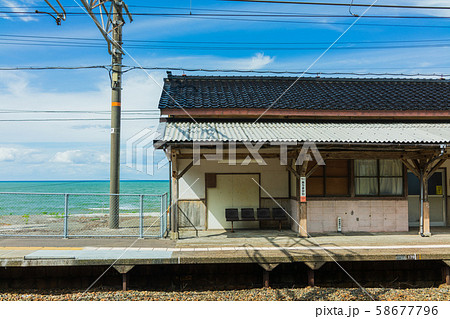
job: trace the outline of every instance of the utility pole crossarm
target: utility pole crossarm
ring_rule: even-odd
[[[113,54],[111,47],[112,46],[123,54],[122,44],[115,41],[113,37],[110,36],[114,29],[122,27],[125,23],[122,12],[122,8],[124,8],[129,18],[130,22],[134,21],[126,5],[123,1],[111,0],[93,0],[89,1],[85,0],[80,0],[84,7],[86,11],[94,22],[104,38],[108,44],[108,50],[109,54]],[[98,7],[101,19],[101,24],[98,20],[96,15],[93,11]],[[107,9],[106,5],[109,1],[111,4],[109,9]],[[106,26],[103,18],[103,14],[106,14]]]

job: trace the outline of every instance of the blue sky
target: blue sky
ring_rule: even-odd
[[[237,21],[240,17],[156,16],[135,15],[133,23],[127,23],[124,28],[124,40],[203,42],[219,42],[215,43],[177,43],[153,42],[146,44],[146,49],[130,47],[124,59],[124,65],[141,65],[151,67],[175,67],[192,68],[301,71],[309,67],[323,52],[325,48],[339,37],[356,18],[350,16],[347,7],[334,7],[192,0],[191,13],[234,14],[250,14],[254,11],[285,13],[333,15],[348,15],[344,18],[322,17],[318,18],[246,17],[265,21]],[[110,94],[108,73],[101,69],[88,70],[0,71],[0,109],[1,119],[85,118],[90,120],[39,122],[0,122],[0,180],[107,180],[109,176],[109,121],[91,120],[109,117]],[[422,16],[427,18],[411,19],[361,18],[338,42],[335,49],[329,51],[309,70],[314,72],[441,73],[450,73],[449,51],[450,37],[450,24],[447,19],[431,18],[438,16],[450,17],[450,10],[380,9],[372,7],[366,15]],[[0,13],[0,67],[109,65],[110,59],[100,33],[87,15],[69,15],[60,27],[48,15]],[[123,110],[156,110],[165,72],[135,70],[124,74]],[[127,140],[143,129],[156,126],[158,120],[124,120],[122,126],[122,179],[167,179],[167,169],[163,168],[150,176],[125,166],[125,145]],[[127,0],[131,11],[137,13],[189,13],[190,1],[138,1]],[[49,11],[44,1],[0,0],[0,11]],[[92,39],[99,47],[57,46],[44,45],[43,40],[58,44],[80,40],[34,38],[36,45],[30,45],[29,38],[18,38],[13,36],[55,37]],[[423,1],[415,0],[400,1],[380,0],[376,4],[389,4],[443,6],[448,5],[448,1],[442,0]],[[92,113],[25,113],[29,110],[88,111]],[[63,0],[63,4],[68,12],[82,12],[75,1]],[[365,8],[352,8],[354,13],[361,14]],[[405,48],[385,48],[388,46],[409,46]],[[4,113],[5,110],[15,110],[21,113]],[[177,49],[162,49],[168,46],[177,46]],[[337,49],[344,46],[358,49]],[[216,47],[227,47],[232,49],[221,50]],[[186,72],[193,75],[205,73]]]

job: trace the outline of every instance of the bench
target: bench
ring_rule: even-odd
[[[241,218],[239,218],[239,209],[235,208],[226,208],[225,213],[226,221],[231,222],[231,232],[234,232],[234,222],[239,221],[262,221],[275,220],[279,222],[279,231],[281,231],[282,221],[287,220],[286,212],[280,208],[272,208],[272,217],[269,208],[257,208],[256,213],[256,219],[255,217],[255,213],[253,208],[241,208]]]
[[[281,231],[282,224],[282,220],[283,221],[287,220],[286,212],[281,208],[273,208],[272,211],[272,215],[274,220],[278,220],[279,222],[279,231]]]

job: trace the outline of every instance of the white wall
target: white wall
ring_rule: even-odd
[[[288,198],[288,173],[285,167],[279,164],[279,159],[266,159],[268,165],[263,166],[253,163],[246,166],[239,165],[233,166],[226,164],[221,164],[216,161],[209,161],[202,159],[199,166],[193,166],[179,181],[179,198],[183,200],[196,200],[205,198],[205,173],[261,173],[261,197],[279,197]],[[190,159],[179,160],[179,171],[182,171],[191,161]],[[268,191],[266,194],[264,190]]]

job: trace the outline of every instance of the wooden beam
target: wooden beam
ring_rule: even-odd
[[[286,168],[287,170],[296,176],[297,179],[300,179],[300,176],[298,172],[293,169],[290,165],[287,165]]]
[[[324,151],[319,149],[323,158],[326,159],[401,159],[405,158],[412,159],[420,159],[427,155],[426,154],[430,155],[434,153],[432,152],[427,153],[416,151],[383,151],[383,149],[366,151],[365,150],[357,151],[340,151],[330,152]]]
[[[189,169],[193,167],[194,163],[192,160],[180,174],[178,174],[177,178],[180,179],[188,170],[189,172]]]
[[[303,161],[301,168],[300,175],[300,176],[305,177],[306,177],[306,173],[309,162],[310,161],[305,161],[307,160]]]
[[[409,163],[408,159],[402,159],[403,164],[416,176],[419,178],[420,178],[420,174],[418,170],[415,168],[413,164]]]
[[[438,161],[439,162],[435,164],[430,170],[427,174],[427,178],[431,177],[442,165],[445,161],[446,160],[442,159]]]
[[[306,178],[309,178],[314,172],[318,167],[319,166],[317,162],[316,163],[306,174]]]

